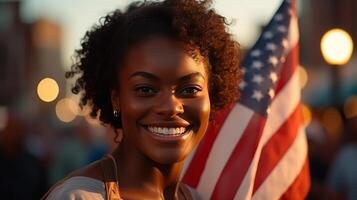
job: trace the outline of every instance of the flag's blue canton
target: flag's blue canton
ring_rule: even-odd
[[[255,45],[245,57],[242,64],[243,79],[239,86],[241,94],[240,103],[265,116],[268,112],[268,108],[274,95],[275,86],[278,79],[279,69],[282,63],[284,63],[286,55],[286,50],[289,46],[288,37],[289,26],[291,14],[290,5],[290,1],[285,1],[278,10],[268,25],[264,28],[263,32]]]

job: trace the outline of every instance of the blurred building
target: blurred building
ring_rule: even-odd
[[[36,91],[37,85],[42,78],[49,77],[57,81],[60,88],[65,88],[65,82],[64,73],[61,60],[61,46],[62,34],[60,26],[55,23],[45,19],[40,19],[30,24],[24,23],[21,19],[20,11],[21,1],[6,1],[0,3],[0,106],[6,106],[15,107],[32,114],[40,112],[52,112],[54,105],[41,102],[38,97]],[[64,91],[60,91],[59,96],[64,96]]]
[[[24,91],[25,81],[25,65],[27,57],[28,51],[29,53],[28,46],[29,37],[28,26],[21,21],[20,16],[19,10],[20,2],[0,2],[0,105],[5,105],[9,104],[17,99]]]
[[[301,51],[300,56],[302,65],[307,68],[310,77],[308,86],[304,91],[304,101],[314,106],[326,106],[331,104],[331,96],[336,94],[331,94],[331,89],[333,82],[331,79],[331,71],[321,55],[320,46],[321,39],[324,33],[333,28],[341,28],[347,31],[354,40],[354,46],[356,46],[357,30],[357,2],[354,0],[301,0],[300,19],[299,18],[300,28],[300,49]],[[338,71],[340,79],[339,84],[341,98],[339,103],[343,104],[347,97],[357,93],[357,81],[355,78],[357,75],[357,68],[353,65],[357,60],[356,56],[352,55],[350,62],[345,66],[335,71]]]

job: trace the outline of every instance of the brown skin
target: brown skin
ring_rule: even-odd
[[[120,189],[121,194],[124,199],[133,199],[137,197],[144,199],[159,199],[163,197],[167,199],[181,199],[178,190],[179,176],[185,159],[202,138],[207,128],[210,114],[210,105],[208,89],[208,77],[204,60],[195,60],[186,54],[182,44],[174,40],[162,37],[154,37],[136,45],[129,50],[124,63],[119,72],[119,88],[112,91],[112,100],[113,108],[120,111],[123,127],[123,139],[119,147],[113,154],[117,160]],[[193,131],[178,139],[169,141],[154,137],[152,133],[147,130],[147,125],[163,127],[179,127],[183,126]]]

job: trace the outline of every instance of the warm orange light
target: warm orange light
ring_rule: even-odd
[[[58,95],[59,91],[59,87],[57,83],[54,79],[50,78],[43,78],[39,83],[37,87],[37,93],[40,99],[45,102],[50,102],[56,99]]]
[[[306,85],[308,81],[308,76],[307,72],[305,68],[301,66],[299,66],[299,74],[300,88],[303,89]]]
[[[325,110],[322,116],[322,122],[325,128],[330,135],[335,136],[339,135],[342,131],[343,126],[342,125],[342,117],[340,113],[336,108],[332,107],[330,107]]]
[[[357,116],[357,96],[352,96],[350,97],[349,97],[346,101],[344,105],[344,113],[347,119],[351,118]]]
[[[312,114],[310,109],[307,105],[303,104],[302,107],[302,113],[305,126],[307,126],[309,123],[310,125],[310,123],[312,119]]]
[[[58,118],[58,119],[64,122],[70,122],[74,120],[77,114],[72,111],[71,107],[75,106],[76,103],[71,99],[67,98],[65,98],[60,100],[59,100],[56,105],[55,112],[56,110],[56,114]]]
[[[66,98],[69,99],[71,103],[66,104],[68,105],[68,107],[72,113],[76,115],[80,115],[81,110],[77,101],[75,97],[76,96],[74,96]]]
[[[321,44],[320,45],[322,54],[324,58],[329,64],[338,65],[342,65],[346,64],[349,60],[352,54],[353,50],[353,42],[351,36],[345,31],[341,29],[332,29],[324,34],[321,40]]]

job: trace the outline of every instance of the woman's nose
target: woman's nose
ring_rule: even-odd
[[[178,98],[176,97],[174,93],[170,92],[161,96],[157,103],[156,108],[156,113],[160,115],[165,115],[163,116],[171,117],[184,113],[184,109],[182,101]]]

